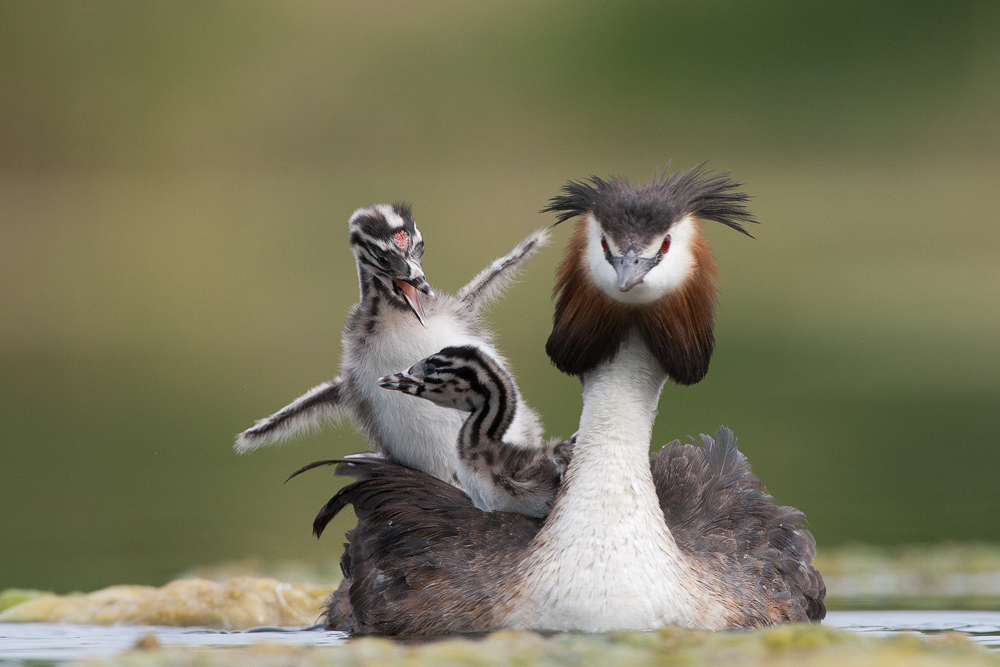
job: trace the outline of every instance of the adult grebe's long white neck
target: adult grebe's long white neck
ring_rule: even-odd
[[[672,537],[657,498],[649,462],[649,444],[658,398],[666,377],[639,337],[632,335],[623,342],[616,357],[584,376],[584,406],[574,453],[548,521],[537,536],[523,568],[527,575],[521,600],[513,616],[519,627],[602,632],[618,629],[654,628],[673,625],[706,627],[706,619],[717,619],[718,627],[725,627],[723,609],[711,609],[712,602],[697,598],[691,582],[691,565]]]
[[[583,409],[573,457],[549,518],[536,538],[525,564],[524,604],[515,612],[517,626],[604,631],[620,628],[655,628],[670,624],[704,627],[726,627],[723,603],[694,593],[698,589],[695,570],[670,533],[656,491],[648,457],[652,426],[665,379],[691,385],[704,377],[714,347],[715,265],[697,219],[714,219],[742,230],[738,222],[751,220],[742,203],[746,198],[727,177],[706,175],[696,169],[634,187],[622,179],[591,179],[591,184],[570,182],[547,210],[561,212],[560,221],[576,216],[580,218],[557,274],[554,325],[546,350],[559,369],[579,376],[583,383]]]

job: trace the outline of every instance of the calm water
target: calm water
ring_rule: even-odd
[[[316,630],[294,630],[267,628],[242,632],[230,632],[206,629],[157,626],[101,626],[68,624],[26,623],[22,624],[0,623],[0,665],[21,665],[33,661],[49,661],[60,662],[87,657],[112,656],[132,648],[139,639],[152,633],[163,647],[236,647],[264,643],[297,646],[338,646],[346,640],[345,633]]]
[[[974,641],[994,651],[1000,651],[1000,611],[957,611],[921,610],[919,611],[849,611],[829,612],[824,624],[828,626],[856,632],[883,636],[905,632],[915,632],[923,634],[932,634],[951,631],[961,632],[967,635]]]
[[[346,642],[346,634],[315,629],[291,630],[264,628],[243,632],[230,632],[202,629],[153,626],[117,626],[111,627],[63,624],[0,624],[0,665],[25,665],[40,661],[57,663],[85,657],[112,656],[132,648],[137,640],[151,633],[155,634],[160,644],[167,647],[233,647],[265,643],[298,646],[337,646]],[[1000,653],[1000,611],[841,611],[829,613],[824,623],[829,626],[859,633],[881,636],[907,632],[926,634],[954,631],[965,633],[974,641]]]

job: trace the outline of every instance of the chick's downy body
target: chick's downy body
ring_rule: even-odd
[[[480,317],[481,309],[510,285],[524,261],[538,248],[547,243],[548,233],[542,229],[529,235],[507,255],[493,262],[454,296],[430,290],[421,266],[424,243],[408,206],[382,204],[359,209],[350,217],[350,241],[357,263],[361,299],[351,310],[342,335],[343,353],[340,376],[318,386],[238,436],[235,447],[240,453],[278,442],[331,418],[349,416],[375,449],[390,460],[427,473],[452,484],[463,484],[457,473],[457,436],[464,420],[458,412],[378,388],[377,379],[407,367],[446,346],[476,345],[506,367],[505,361]],[[527,442],[541,442],[541,428],[537,414],[521,400],[510,430]],[[477,493],[475,481],[467,490],[475,500],[486,496]]]

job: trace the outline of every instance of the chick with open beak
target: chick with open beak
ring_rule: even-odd
[[[394,292],[402,297],[406,302],[422,324],[427,327],[424,311],[420,299],[420,293],[428,295],[432,295],[433,293],[423,274],[418,268],[417,273],[414,277],[402,278],[393,278],[393,284]]]

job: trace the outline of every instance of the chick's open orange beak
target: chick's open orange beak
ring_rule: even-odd
[[[420,299],[420,292],[427,294],[431,293],[430,288],[423,276],[419,276],[409,281],[394,277],[393,282],[396,287],[402,294],[407,303],[423,326],[427,327],[425,316]]]

